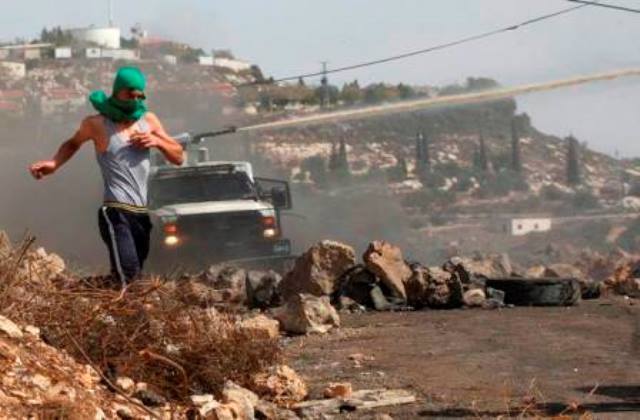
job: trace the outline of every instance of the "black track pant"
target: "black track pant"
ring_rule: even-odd
[[[150,233],[152,226],[148,215],[144,213],[135,213],[118,208],[102,206],[99,211],[99,227],[101,236],[108,248],[112,275],[121,281],[123,285],[134,279],[141,274],[142,269],[149,252]]]

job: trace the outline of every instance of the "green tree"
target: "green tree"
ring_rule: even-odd
[[[325,159],[319,155],[315,155],[317,156],[312,156],[303,160],[301,164],[301,170],[304,172],[308,172],[311,179],[317,186],[321,187],[325,187],[327,184],[327,172]]]
[[[474,158],[474,167],[479,170],[483,172],[487,172],[489,168],[489,164],[484,137],[482,134],[479,137],[479,142]]]
[[[578,141],[576,138],[570,135],[567,139],[567,183],[572,186],[578,186],[581,182],[581,175],[579,158],[579,154],[578,147],[579,149]]]
[[[390,168],[387,172],[388,179],[392,182],[400,182],[406,180],[408,176],[408,171],[406,159],[403,157],[397,157],[397,163],[394,167]]]
[[[44,43],[50,43],[56,46],[67,46],[71,45],[73,41],[73,37],[70,31],[64,30],[59,26],[50,29],[49,31],[46,27],[41,30],[40,36],[40,41]]]
[[[423,175],[424,172],[428,172],[430,168],[430,147],[428,138],[423,131],[419,131],[416,136],[416,171],[419,178]]]
[[[349,105],[357,103],[361,101],[363,97],[363,93],[361,89],[357,80],[352,81],[354,82],[344,84],[340,93],[339,99],[345,103]]]
[[[415,96],[415,92],[411,86],[402,83],[398,84],[397,89],[399,93],[399,97],[402,99],[409,99]]]
[[[518,122],[514,117],[511,121],[511,168],[514,172],[518,173],[522,173],[522,165],[521,154],[520,137],[518,126]]]

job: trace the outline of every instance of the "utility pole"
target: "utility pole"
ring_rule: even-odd
[[[109,27],[113,27],[114,26],[113,17],[113,0],[108,0],[108,23]]]
[[[329,106],[330,103],[329,90],[327,71],[327,61],[323,61],[322,64],[323,69],[322,70],[323,76],[321,80],[322,94],[321,105],[323,108]]]

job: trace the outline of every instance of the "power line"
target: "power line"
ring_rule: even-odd
[[[403,59],[427,53],[452,47],[486,38],[503,33],[511,31],[549,19],[573,12],[579,9],[593,5],[600,4],[596,2],[588,2],[591,4],[584,4],[564,9],[527,20],[516,24],[449,42],[426,48],[384,58],[331,69],[325,71],[302,74],[257,82],[247,83],[238,86],[244,86],[275,83],[320,76],[357,69]]]
[[[639,13],[640,15],[640,9],[635,9],[621,6],[617,5],[602,3],[593,1],[575,0],[566,0],[575,3],[579,3],[585,5],[596,6],[618,10],[634,13]]]

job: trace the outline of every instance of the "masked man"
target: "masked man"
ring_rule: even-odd
[[[76,133],[68,140],[62,144],[52,159],[33,163],[29,168],[32,175],[37,179],[53,174],[71,158],[84,143],[92,140],[104,183],[104,201],[98,213],[100,234],[108,248],[112,273],[123,285],[140,275],[144,262],[148,255],[151,225],[147,210],[147,188],[150,169],[150,149],[157,148],[168,161],[176,165],[181,165],[183,161],[182,146],[167,134],[157,116],[147,110],[145,103],[145,75],[136,67],[122,67],[117,71],[111,97],[100,91],[93,92],[88,99],[99,114],[85,118]]]

